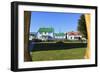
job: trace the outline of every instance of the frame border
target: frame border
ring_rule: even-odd
[[[39,70],[43,70],[58,69],[73,68],[89,67],[95,67],[99,64],[98,63],[97,59],[98,61],[97,56],[97,46],[98,42],[97,44],[97,37],[98,39],[97,35],[98,31],[97,30],[97,11],[98,13],[97,9],[98,10],[97,6],[91,6],[77,5],[73,5],[63,4],[59,4],[45,3],[41,3],[37,2],[39,3],[33,2],[27,2],[13,1],[15,2],[11,2],[11,71],[17,72],[20,71],[26,71]],[[58,7],[62,7],[67,8],[65,7],[72,8],[77,8],[90,9],[94,9],[95,11],[95,38],[96,36],[95,41],[95,64],[78,65],[66,66],[58,66],[46,67],[32,68],[23,68],[19,69],[18,66],[18,5],[30,5],[39,6],[43,6]]]

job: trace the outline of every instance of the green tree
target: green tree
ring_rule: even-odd
[[[87,31],[85,18],[84,14],[83,13],[80,17],[80,19],[78,21],[78,26],[77,30],[81,33],[83,37],[87,38]]]

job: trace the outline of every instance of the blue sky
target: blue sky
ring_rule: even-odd
[[[60,32],[64,32],[77,31],[78,21],[79,17],[80,19],[81,14],[77,13],[62,13],[58,12],[60,13],[56,12],[58,13],[54,12],[32,12],[31,15],[30,30],[30,32],[37,32],[39,28],[43,27],[48,28],[49,27],[53,27],[56,33]]]

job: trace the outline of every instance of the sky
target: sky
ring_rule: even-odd
[[[31,17],[30,28],[30,32],[38,32],[39,28],[43,28],[41,27],[46,28],[52,27],[53,28],[54,28],[55,33],[63,32],[64,34],[64,32],[77,31],[78,21],[80,17],[82,14],[78,13],[68,13],[54,12],[33,12],[35,11],[31,12]]]

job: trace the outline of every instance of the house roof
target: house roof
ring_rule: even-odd
[[[54,29],[52,28],[39,28],[38,32],[41,32],[39,33],[44,32],[54,32]]]
[[[73,36],[77,35],[81,35],[80,32],[72,32],[74,31],[66,33],[69,35],[75,35]]]
[[[54,33],[55,36],[65,36],[65,34],[63,33]]]

